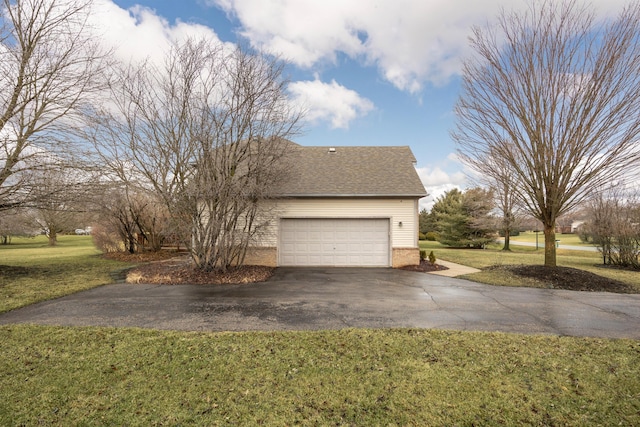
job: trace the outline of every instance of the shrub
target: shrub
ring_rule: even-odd
[[[428,241],[437,241],[439,236],[437,232],[430,231],[425,234],[425,239]]]
[[[116,232],[103,225],[95,225],[92,230],[92,238],[95,245],[98,249],[105,253],[124,251],[124,244]]]
[[[429,255],[429,261],[431,264],[435,264],[436,260],[436,258],[433,251],[431,251]]]
[[[423,261],[426,259],[426,250],[420,250],[420,260]]]
[[[420,232],[418,234],[418,239],[421,240],[426,240],[426,237],[424,233]]]

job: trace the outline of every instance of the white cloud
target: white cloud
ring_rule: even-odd
[[[125,63],[142,61],[147,59],[160,66],[172,43],[183,41],[188,38],[207,39],[215,43],[222,43],[213,29],[199,24],[177,21],[172,23],[160,16],[152,9],[137,5],[125,10],[109,0],[97,0],[91,18],[92,27],[106,48],[113,48],[115,59]],[[327,84],[317,79],[313,81],[302,81],[291,83],[288,88],[293,101],[296,105],[304,107],[308,112],[306,119],[312,122],[327,122],[330,127],[346,129],[354,119],[364,116],[374,109],[373,103],[356,92],[333,81]],[[298,50],[307,51],[309,47],[298,47],[291,41],[276,37],[273,41],[275,46],[281,46],[285,51],[294,52]],[[310,30],[306,24],[301,22],[299,31],[303,31],[305,27]],[[295,9],[287,13],[297,14],[302,12]],[[228,49],[233,47],[233,43],[224,43]],[[318,60],[320,56],[315,56],[310,61]],[[350,49],[346,45],[341,48]]]
[[[366,114],[374,109],[374,104],[368,99],[361,97],[358,93],[339,84],[335,80],[330,83],[324,83],[317,79],[312,81],[300,81],[291,83],[288,88],[294,100],[307,111],[306,120],[313,123],[321,121],[329,122],[332,128],[338,128],[347,129],[351,121]]]
[[[90,19],[91,26],[106,48],[113,48],[115,58],[124,62],[136,62],[148,59],[157,64],[161,64],[172,43],[183,41],[189,38],[210,40],[214,43],[222,43],[213,29],[200,24],[178,21],[172,23],[160,16],[152,9],[137,5],[125,10],[115,4],[110,0],[97,0],[94,5]]]
[[[436,199],[448,191],[454,188],[462,189],[467,187],[467,177],[462,171],[456,171],[451,173],[447,172],[440,166],[427,166],[415,168],[418,174],[429,195],[420,200],[420,209],[431,209]]]
[[[282,55],[300,67],[311,68],[323,62],[335,62],[339,51],[368,65],[375,65],[383,77],[402,90],[417,94],[426,82],[437,85],[445,84],[453,75],[460,73],[461,58],[470,54],[467,38],[473,25],[482,25],[496,16],[505,4],[504,0],[430,0],[363,1],[359,0],[205,0],[238,17],[241,24],[240,32],[254,47]],[[620,10],[626,0],[594,0],[600,11]],[[525,9],[529,2],[511,2],[507,7]]]
[[[500,0],[487,0],[475,2],[406,0],[371,2],[363,2],[359,0],[328,0],[321,2],[314,0],[209,0],[226,11],[235,14],[242,25],[241,34],[249,40],[252,46],[281,54],[299,66],[310,68],[322,61],[335,61],[337,53],[341,52],[354,59],[362,59],[365,64],[376,64],[384,78],[400,89],[414,93],[419,92],[425,82],[443,84],[460,69],[460,57],[468,52],[467,35],[472,24],[484,21],[488,11],[496,10]]]

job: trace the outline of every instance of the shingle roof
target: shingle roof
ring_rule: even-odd
[[[338,146],[330,150],[330,147],[319,146],[309,147],[292,143],[291,170],[290,178],[280,186],[277,193],[283,196],[296,197],[422,197],[428,195],[414,167],[415,158],[408,146]]]

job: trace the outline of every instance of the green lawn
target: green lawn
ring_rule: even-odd
[[[104,259],[93,244],[90,236],[59,236],[57,246],[49,247],[45,235],[34,238],[13,238],[11,245],[0,245],[0,313],[37,302],[58,297],[112,282],[111,273],[129,265]]]
[[[556,239],[560,241],[560,245],[579,246],[594,246],[590,244],[582,242],[577,234],[556,234]],[[513,242],[521,242],[536,243],[536,232],[523,232],[516,236],[511,236],[510,239]],[[544,248],[544,234],[541,232],[539,232],[537,237],[540,248]]]
[[[0,425],[208,425],[524,425],[639,425],[640,417],[640,342],[632,340],[613,340],[489,333],[449,332],[433,330],[361,330],[255,333],[190,333],[130,329],[11,326],[0,327],[1,350],[0,381]]]
[[[493,245],[486,249],[481,250],[467,249],[453,249],[436,242],[420,241],[420,247],[428,252],[433,251],[436,258],[481,269],[497,265],[525,265],[544,264],[544,255],[542,247],[537,251],[535,247],[519,246],[515,245],[511,247],[512,251],[501,251],[502,245]],[[635,287],[640,293],[640,271],[634,271],[603,267],[599,252],[570,250],[559,248],[557,252],[557,261],[559,266],[576,268],[588,271],[603,276],[622,281]],[[511,286],[527,286],[536,287],[541,285],[532,280],[526,280],[519,277],[515,277],[503,270],[489,270],[464,276],[464,278],[487,284]]]

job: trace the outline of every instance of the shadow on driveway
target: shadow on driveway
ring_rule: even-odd
[[[179,330],[210,331],[282,330],[312,330],[354,327],[371,328],[407,327],[535,333],[579,336],[640,338],[640,295],[575,292],[571,291],[489,286],[463,280],[422,273],[380,268],[279,268],[268,282],[242,285],[164,285],[120,284],[108,285],[16,310],[0,315],[0,324],[27,323],[52,325],[134,327]]]

